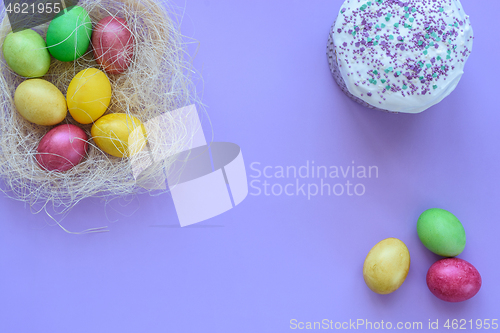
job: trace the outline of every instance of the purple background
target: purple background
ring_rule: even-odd
[[[176,1],[184,10],[183,33],[201,42],[194,64],[204,78],[203,99],[212,123],[215,140],[240,144],[249,176],[255,175],[249,164],[299,166],[314,160],[317,165],[377,165],[380,172],[379,179],[365,180],[366,194],[361,197],[316,196],[310,200],[302,196],[249,196],[240,206],[222,215],[188,228],[180,228],[170,195],[142,196],[105,205],[98,199],[84,200],[61,224],[74,231],[109,225],[110,233],[77,236],[66,234],[43,214],[33,215],[24,204],[0,197],[0,332],[283,332],[290,331],[290,320],[306,321],[367,319],[374,322],[422,321],[426,329],[429,320],[439,319],[441,328],[446,319],[499,319],[500,291],[498,202],[500,181],[498,169],[500,145],[498,98],[500,68],[496,60],[500,48],[491,25],[498,21],[500,1],[461,1],[470,16],[476,38],[459,87],[446,100],[419,115],[394,115],[362,108],[344,96],[331,77],[325,55],[328,31],[343,1],[339,0],[224,1],[208,0]],[[448,209],[462,221],[467,233],[467,247],[459,257],[472,263],[482,275],[483,287],[471,301],[453,304],[440,301],[429,292],[424,279],[428,268],[438,258],[422,246],[415,231],[418,214],[433,206]],[[370,248],[386,237],[397,237],[406,243],[412,256],[409,275],[400,289],[389,295],[376,295],[365,286],[361,267]],[[271,179],[284,185],[290,181]]]

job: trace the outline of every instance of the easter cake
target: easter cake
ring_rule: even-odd
[[[473,34],[469,18],[465,13],[459,0],[408,0],[404,2],[396,0],[345,0],[329,34],[327,52],[330,68],[335,80],[345,94],[355,101],[370,108],[399,113],[419,113],[440,102],[454,90],[462,76],[465,64],[471,52],[473,40]]]

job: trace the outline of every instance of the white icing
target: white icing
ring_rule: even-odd
[[[459,0],[411,0],[401,1],[405,6],[400,6],[396,0],[345,0],[332,32],[339,70],[350,92],[355,96],[378,108],[392,111],[408,113],[418,113],[440,102],[454,90],[461,78],[465,63],[472,49],[473,34],[469,18],[465,13]],[[419,61],[426,63],[419,74],[408,68],[408,64],[415,64]],[[380,43],[376,45],[355,47],[362,39],[366,42],[369,38]],[[426,49],[417,45],[417,40],[421,40],[428,45],[431,41],[439,47],[430,46]],[[386,45],[397,60],[386,55],[387,49],[382,48],[381,41],[386,41]],[[405,50],[400,50],[401,43],[396,49],[396,44],[399,36],[403,37]],[[446,33],[454,31],[459,35],[448,36],[444,41],[439,31]],[[360,28],[355,36],[347,32],[356,26]],[[394,12],[387,22],[385,18],[389,11]],[[433,31],[435,35],[424,38],[428,31]],[[404,75],[408,73],[414,77],[410,80]],[[398,78],[394,75],[398,70],[402,73]],[[430,24],[430,30],[425,30],[425,24]],[[392,72],[384,72],[390,67],[394,67]],[[441,70],[443,65],[448,66],[446,70]],[[361,24],[364,17],[367,25]],[[391,85],[391,90],[386,90],[387,85]],[[398,29],[393,25],[399,21]],[[436,72],[437,77],[428,76]],[[372,28],[368,29],[369,23],[373,23]],[[408,21],[411,17],[415,18],[413,22]],[[405,27],[405,24],[410,24],[412,28]],[[360,54],[361,47],[366,49]],[[375,69],[379,74],[372,74]],[[424,76],[424,83],[419,79]],[[375,84],[368,81],[376,80]],[[407,19],[404,14],[410,14]],[[439,55],[442,60],[436,60]],[[384,15],[378,17],[379,12]],[[374,28],[378,24],[380,29]],[[421,93],[427,89],[426,94]],[[427,68],[428,63],[432,68]],[[388,39],[392,35],[394,39]],[[365,10],[361,11],[363,5]]]

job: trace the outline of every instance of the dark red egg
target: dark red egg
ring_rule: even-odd
[[[57,171],[61,172],[66,171],[72,168],[82,161],[87,152],[88,146],[88,136],[82,129],[77,126],[70,124],[63,124],[51,129],[42,139],[39,144],[37,149],[36,160],[43,169],[50,171]]]
[[[114,74],[120,74],[127,70],[131,63],[133,58],[134,40],[133,36],[124,19],[118,17],[108,16],[98,22],[93,32],[92,39],[92,44],[94,52],[94,56],[97,61],[107,73]]]
[[[429,290],[437,297],[442,300],[449,302],[459,302],[467,300],[475,296],[481,287],[482,281],[480,274],[474,266],[467,261],[457,258],[445,258],[434,263],[429,269],[427,273],[426,279]]]

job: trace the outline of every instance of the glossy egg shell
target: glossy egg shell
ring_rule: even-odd
[[[82,161],[87,152],[88,146],[88,137],[86,133],[77,126],[70,124],[62,124],[50,130],[42,139],[39,144],[37,149],[36,160],[43,169],[50,171],[57,171],[61,172],[66,171],[72,168]]]
[[[442,300],[449,302],[459,302],[467,300],[476,295],[481,288],[482,282],[481,276],[475,267],[467,261],[457,258],[445,258],[434,263],[428,270],[426,278],[427,285],[430,291],[437,297]]]
[[[451,257],[456,256],[464,250],[466,243],[466,237],[464,227],[455,215],[443,209],[435,208],[424,211],[420,216],[417,223],[417,230],[419,238],[426,248],[434,253],[442,256]]]
[[[91,129],[91,134],[94,141],[99,148],[110,155],[118,157],[130,157],[129,144],[129,137],[138,127],[142,128],[143,135],[146,136],[146,131],[144,126],[138,118],[121,113],[114,113],[103,116],[95,122]]]
[[[44,39],[36,32],[30,29],[26,29],[15,33],[11,31],[6,37],[2,46],[3,55],[8,65],[13,71],[22,76],[30,78],[35,77],[40,77],[46,74],[49,69],[51,60]]]
[[[79,72],[72,80],[68,86],[67,95],[67,100],[69,111],[73,118],[78,122],[82,124],[89,124],[95,121],[105,113],[110,103],[112,94],[110,81],[104,72],[94,68],[89,68]]]
[[[405,280],[410,268],[410,255],[407,247],[401,240],[394,238],[387,238],[376,244],[369,252],[364,262],[363,271],[364,281],[371,290],[379,294],[388,294],[393,292],[399,288]]]
[[[49,126],[57,124],[64,120],[67,114],[67,105],[63,94],[54,84],[42,79],[31,79],[22,82],[16,89],[14,97],[14,102],[17,110],[23,117],[29,121],[39,125]]]
[[[93,32],[92,39],[92,44],[94,51],[94,56],[96,60],[103,68],[107,73],[114,74],[119,74],[124,72],[131,64],[133,56],[134,40],[125,20],[117,17],[108,16],[99,21]]]
[[[73,6],[65,9],[55,16],[49,25],[46,37],[47,46],[50,53],[55,58],[61,61],[67,62],[76,60],[85,54],[89,46],[92,33],[92,25],[91,20],[86,10],[79,6]]]

